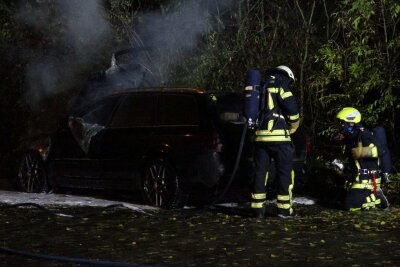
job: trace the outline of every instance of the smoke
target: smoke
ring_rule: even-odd
[[[103,9],[103,4],[101,0],[87,0],[83,1],[75,0],[57,0],[48,2],[44,1],[40,2],[31,1],[35,4],[24,4],[17,15],[17,19],[22,23],[32,28],[35,33],[43,38],[40,45],[32,51],[28,52],[29,62],[26,68],[26,98],[33,109],[36,108],[43,99],[65,90],[73,86],[80,74],[93,63],[100,53],[111,36],[111,29],[105,17],[105,13]]]
[[[125,27],[125,33],[131,49],[126,54],[116,53],[117,65],[110,67],[100,79],[91,82],[75,104],[77,108],[112,92],[121,91],[135,87],[158,86],[169,85],[170,70],[196,48],[205,44],[203,38],[208,31],[218,31],[219,24],[216,18],[221,19],[223,12],[232,5],[233,0],[221,0],[217,1],[205,0],[200,1],[192,0],[169,1],[169,5],[158,11],[142,13],[138,15],[132,27]]]
[[[232,5],[233,1],[231,0],[212,1],[206,0],[201,1],[191,0],[183,1],[171,1],[169,7],[165,12],[153,12],[144,14],[140,16],[138,24],[132,29],[134,31],[129,35],[137,37],[130,40],[132,46],[144,46],[149,55],[148,68],[160,77],[160,81],[164,83],[168,83],[168,76],[170,68],[181,60],[184,56],[202,43],[202,39],[207,32],[211,30],[216,31],[218,26],[216,18],[221,13]]]
[[[102,0],[54,0],[50,1],[35,1],[35,6],[23,6],[18,15],[18,19],[44,35],[52,38],[56,37],[58,41],[48,41],[49,45],[42,45],[34,51],[35,57],[30,56],[30,60],[26,70],[26,96],[32,107],[37,107],[43,99],[51,97],[70,88],[77,79],[84,79],[81,74],[101,57],[105,46],[112,37],[111,26],[107,20]],[[216,31],[220,25],[216,18],[221,18],[220,14],[232,6],[233,0],[183,0],[172,0],[160,11],[149,12],[137,15],[134,25],[126,29],[126,36],[130,45],[135,51],[134,56],[125,64],[118,64],[124,67],[124,72],[120,72],[115,68],[110,68],[106,73],[106,80],[95,82],[87,87],[91,99],[93,95],[103,95],[113,90],[130,87],[167,84],[171,68],[195,48],[204,43],[203,37],[210,30]]]

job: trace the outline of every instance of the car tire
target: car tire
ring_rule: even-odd
[[[178,192],[178,175],[174,167],[166,161],[162,159],[158,159],[150,162],[146,165],[143,175],[142,182],[142,191],[144,202],[149,205],[157,207],[166,208],[170,208]]]
[[[38,193],[47,191],[47,178],[45,165],[44,161],[39,152],[35,150],[29,150],[24,153],[21,159],[18,169],[17,180],[17,184],[20,190],[24,192],[33,193]]]

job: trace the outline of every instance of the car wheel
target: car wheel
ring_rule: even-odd
[[[41,156],[37,151],[33,150],[29,150],[24,154],[22,158],[18,169],[17,182],[20,189],[25,192],[33,193],[37,193],[46,191],[47,186],[45,165],[43,160]]]
[[[173,201],[178,190],[178,177],[177,173],[173,167],[164,160],[156,160],[149,163],[145,169],[142,182],[142,188],[144,200],[146,204],[158,207],[166,208],[170,208]]]

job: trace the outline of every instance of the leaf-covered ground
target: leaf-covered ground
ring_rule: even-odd
[[[290,266],[296,265],[319,266],[360,266],[369,265],[400,266],[400,208],[392,207],[386,211],[377,210],[359,213],[351,213],[315,205],[313,206],[295,206],[298,217],[291,220],[282,220],[272,216],[261,220],[248,217],[248,207],[219,209],[202,212],[188,210],[178,211],[160,211],[150,216],[119,208],[106,210],[95,208],[69,208],[56,211],[75,215],[74,218],[58,217],[39,209],[27,208],[0,209],[0,246],[39,253],[116,261],[137,264],[154,264],[170,266],[259,266],[273,265]],[[72,266],[64,263],[48,262],[9,255],[0,254],[0,266]]]

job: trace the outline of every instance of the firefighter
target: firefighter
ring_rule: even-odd
[[[254,158],[255,167],[254,176],[254,185],[251,205],[256,217],[260,218],[264,217],[266,197],[266,186],[272,158],[276,165],[276,177],[278,184],[277,204],[278,216],[282,218],[289,218],[293,215],[292,202],[292,190],[294,182],[294,173],[292,169],[292,164],[294,148],[290,135],[294,133],[298,127],[300,122],[299,113],[297,102],[291,90],[291,85],[295,80],[293,72],[286,66],[278,66],[278,67],[268,70],[266,74],[267,78],[265,82],[259,98],[261,104],[256,121],[257,121],[257,127],[255,131]]]
[[[334,139],[344,142],[344,154],[349,160],[349,165],[350,175],[345,184],[346,196],[345,194],[344,208],[349,211],[369,210],[377,207],[385,209],[389,206],[388,201],[383,192],[380,186],[381,182],[381,176],[378,153],[380,149],[376,145],[375,136],[361,124],[361,113],[356,109],[352,107],[345,107],[338,112],[336,117],[339,121],[339,133]]]

